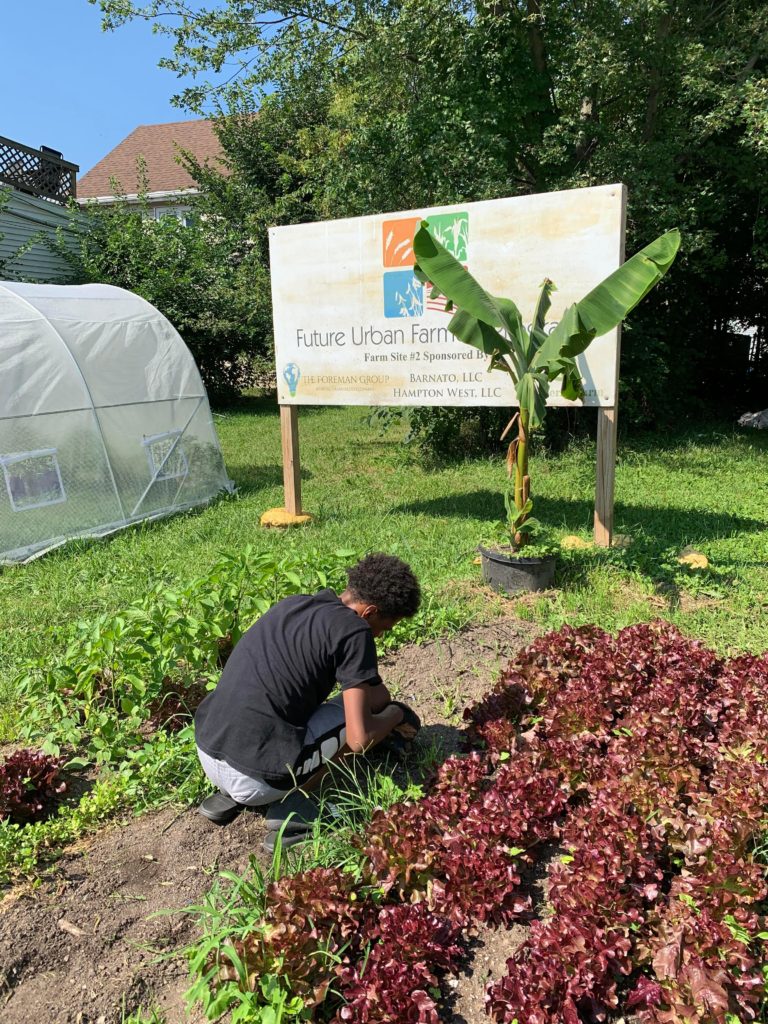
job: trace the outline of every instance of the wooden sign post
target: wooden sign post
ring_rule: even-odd
[[[596,491],[593,534],[596,547],[610,547],[613,541],[614,514],[615,472],[616,463],[620,352],[621,348],[621,323],[616,329],[616,344],[614,364],[613,405],[598,408],[597,416]],[[622,186],[621,199],[618,265],[622,266],[626,258],[625,246],[627,191]]]
[[[596,490],[594,520],[594,543],[600,547],[610,547],[613,539],[615,471],[617,440],[617,408],[598,408],[597,417],[597,441]]]
[[[296,406],[280,405],[280,410],[285,510],[293,516],[302,515],[299,442],[298,425],[298,411]]]
[[[506,375],[489,371],[487,355],[457,340],[449,331],[450,309],[414,276],[413,235],[424,217],[440,241],[492,293],[512,297],[527,323],[532,317],[542,279],[552,276],[557,286],[544,330],[553,330],[568,305],[584,296],[623,262],[627,190],[620,184],[334,221],[270,228],[270,255],[276,363],[281,421],[286,513],[301,514],[301,499],[297,407],[303,405],[420,406],[516,406],[515,387]],[[584,384],[584,399],[576,404],[562,397],[560,380],[552,383],[548,404],[598,407],[595,543],[604,547],[611,543],[616,442],[619,337],[618,328],[595,340],[577,360]]]

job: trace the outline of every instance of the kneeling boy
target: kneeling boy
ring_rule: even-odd
[[[218,685],[202,702],[194,719],[198,754],[206,775],[220,791],[202,802],[199,813],[221,825],[233,819],[244,806],[275,805],[267,811],[267,827],[274,833],[291,813],[284,837],[296,841],[310,829],[316,807],[300,795],[285,799],[293,790],[311,790],[325,772],[325,764],[348,753],[363,753],[394,732],[406,739],[412,738],[419,726],[418,718],[406,705],[393,701],[379,674],[374,639],[417,611],[420,600],[420,585],[407,564],[393,556],[372,553],[348,571],[348,587],[339,595],[329,588],[313,595],[293,595],[273,605],[241,638],[227,662]],[[327,700],[338,683],[342,695]],[[264,845],[274,848],[275,834],[271,834]]]

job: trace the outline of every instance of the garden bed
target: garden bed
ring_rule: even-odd
[[[593,627],[548,634],[520,652],[524,629],[517,620],[504,620],[423,646],[404,648],[384,662],[385,675],[397,696],[414,704],[425,722],[421,743],[439,766],[422,799],[410,792],[383,806],[345,848],[323,847],[271,884],[259,849],[264,827],[258,814],[244,814],[224,830],[202,821],[192,810],[167,810],[109,830],[64,858],[40,885],[10,895],[0,917],[0,962],[7,965],[2,1020],[14,1024],[36,1018],[54,1024],[120,1024],[141,1007],[158,1015],[131,1018],[144,1024],[202,1024],[200,1005],[185,1016],[186,966],[172,951],[186,945],[195,951],[196,995],[208,1002],[209,1018],[239,1007],[232,1021],[261,1020],[261,1008],[289,1008],[282,1019],[355,1024],[487,1024],[486,1007],[499,1024],[589,1024],[635,1020],[650,1024],[731,1024],[766,1019],[766,829],[768,825],[768,655],[721,658],[664,623],[633,626],[614,636]],[[148,915],[192,903],[206,909],[196,915]],[[223,887],[208,893],[220,870],[231,872]],[[474,751],[447,758],[468,743]]]
[[[192,917],[181,915],[150,917],[154,912],[199,903],[218,870],[244,871],[252,851],[259,855],[264,823],[258,814],[244,814],[224,829],[208,824],[191,809],[168,808],[102,830],[95,838],[69,851],[36,887],[26,885],[11,891],[0,906],[0,1018],[6,1024],[27,1024],[34,1020],[52,1024],[118,1024],[139,1006],[161,1008],[168,1024],[203,1021],[200,1011],[184,1015],[183,994],[189,982],[185,963],[176,958],[157,962],[155,951],[162,954],[193,941],[198,930]],[[528,626],[505,618],[487,626],[470,629],[449,639],[401,649],[383,662],[382,674],[399,698],[412,702],[425,722],[425,740],[442,744],[446,753],[457,748],[462,707],[477,700],[495,680],[506,657],[530,636]],[[471,974],[463,976],[456,991],[456,1023],[480,1024],[486,1020],[482,1008],[482,984],[474,984]],[[516,934],[497,934],[490,954],[482,954],[482,983],[489,968],[499,976]]]
[[[212,1018],[231,1008],[233,1022],[290,1018],[345,1024],[433,1024],[455,1018],[445,989],[458,993],[478,928],[509,929],[507,968],[501,977],[490,976],[484,995],[485,1008],[497,1024],[599,1024],[636,1018],[644,1024],[734,1024],[766,1018],[768,1012],[766,834],[768,830],[768,655],[724,659],[664,622],[627,627],[615,637],[593,626],[550,633],[515,655],[487,696],[466,712],[468,753],[442,762],[420,800],[409,796],[374,812],[363,835],[330,858],[306,860],[288,877],[239,879],[227,903],[218,892],[202,921],[205,930],[194,955],[195,993]],[[529,925],[528,936],[514,935],[519,925]],[[535,884],[546,869],[545,891]]]

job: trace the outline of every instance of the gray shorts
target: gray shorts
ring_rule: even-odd
[[[284,797],[286,793],[306,782],[324,763],[332,759],[346,742],[346,732],[343,699],[340,695],[323,704],[316,710],[307,723],[304,746],[292,769],[292,779],[282,789],[263,779],[246,775],[231,767],[227,762],[211,757],[198,747],[197,752],[206,776],[217,787],[239,803],[250,806],[260,806],[271,803]]]

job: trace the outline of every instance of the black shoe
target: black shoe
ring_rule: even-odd
[[[320,812],[319,806],[312,798],[297,790],[293,790],[281,800],[273,803],[266,809],[265,820],[268,831],[278,832],[285,823],[284,835],[303,834],[312,831],[313,825]]]
[[[263,849],[270,854],[274,852],[279,834],[284,849],[311,838],[314,824],[320,813],[320,807],[313,799],[299,791],[292,791],[281,800],[275,802],[268,807],[265,817],[267,834],[262,844]]]
[[[198,813],[216,824],[223,825],[232,821],[243,809],[244,805],[238,803],[221,790],[204,799],[198,807]]]
[[[301,832],[289,834],[285,830],[281,836],[281,848],[286,849],[300,843],[312,839],[312,828]],[[262,849],[268,853],[273,854],[275,850],[280,833],[278,829],[275,831],[268,831],[262,843]]]

